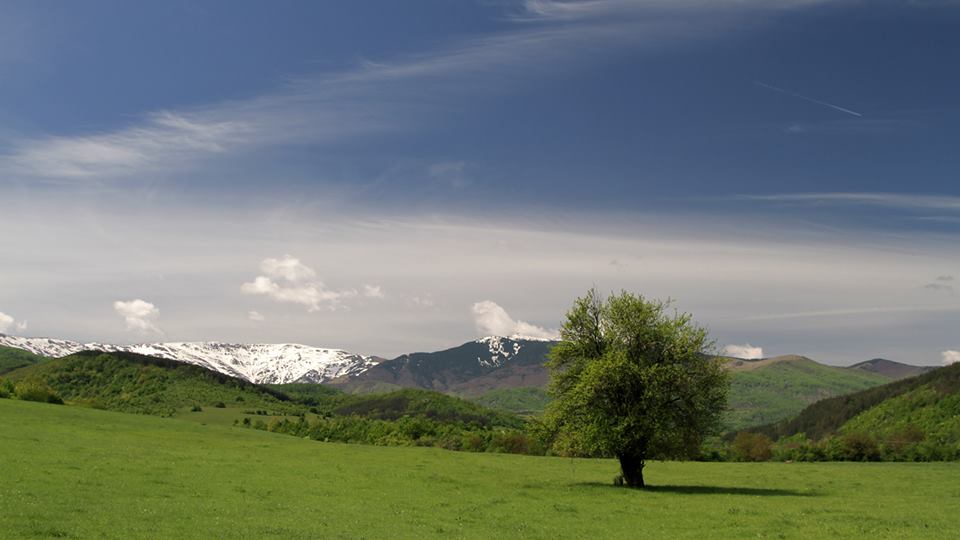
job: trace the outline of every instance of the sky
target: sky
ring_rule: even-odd
[[[845,365],[877,357],[930,366],[960,360],[960,139],[959,2],[944,0],[451,0],[316,2],[176,1],[156,3],[31,1],[0,3],[0,333],[118,343],[169,341],[295,342],[387,357],[446,348],[489,334],[555,335],[573,301],[592,287],[667,299],[708,329],[719,350],[745,357],[802,354],[828,364]]]

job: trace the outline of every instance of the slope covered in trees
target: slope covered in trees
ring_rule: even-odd
[[[186,407],[221,406],[230,405],[286,411],[296,409],[283,394],[245,381],[188,364],[130,353],[105,353],[88,351],[15,370],[4,376],[15,382],[34,381],[47,385],[62,398],[67,401],[99,408],[128,412],[169,416]]]
[[[16,369],[41,363],[48,361],[48,358],[34,354],[24,350],[10,347],[0,346],[0,375]]]
[[[813,404],[791,419],[759,427],[755,431],[766,434],[774,439],[801,433],[812,439],[817,439],[839,431],[845,424],[866,411],[881,404],[885,401],[925,387],[934,391],[929,396],[945,397],[960,390],[960,363],[932,371],[916,377],[904,379],[858,392],[823,400]]]
[[[732,372],[729,409],[725,419],[727,430],[734,431],[786,419],[799,413],[805,407],[823,399],[855,392],[887,383],[889,378],[871,372],[823,365],[803,356],[784,356],[758,361],[733,361],[726,364]]]

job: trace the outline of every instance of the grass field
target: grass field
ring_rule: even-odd
[[[393,448],[319,443],[271,433],[170,419],[0,399],[0,538],[31,538],[575,538],[957,538],[960,522],[954,503],[960,498],[959,464],[857,463],[788,464],[778,463],[651,463],[646,471],[651,490],[637,491],[609,486],[617,466],[611,461],[462,453],[424,448]]]

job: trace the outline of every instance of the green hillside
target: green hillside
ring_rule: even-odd
[[[543,413],[550,398],[545,389],[533,387],[524,387],[520,388],[501,388],[488,391],[478,396],[467,399],[481,405],[494,409],[504,410],[523,415],[538,415]]]
[[[51,387],[60,397],[69,402],[118,411],[169,416],[185,408],[198,407],[226,407],[291,412],[301,407],[287,402],[288,398],[281,393],[192,365],[129,353],[105,353],[86,351],[80,353],[15,370],[4,376],[13,381],[37,381]]]
[[[731,365],[732,374],[729,401],[730,410],[726,418],[727,430],[735,431],[788,418],[797,414],[807,406],[820,400],[886,384],[890,380],[881,375],[860,370],[852,370],[820,364],[804,357],[791,356],[753,362],[743,362]]]
[[[308,539],[317,538],[635,538],[640,534],[656,538],[953,538],[960,524],[952,505],[944,504],[956,495],[957,464],[824,464],[651,462],[648,467],[650,490],[629,490],[610,486],[618,465],[614,461],[466,453],[424,448],[390,448],[315,442],[265,432],[87,409],[0,399],[0,467],[4,489],[0,493],[0,536],[7,538],[153,538],[157,539],[246,538]]]
[[[950,409],[954,394],[960,390],[960,364],[955,364],[911,378],[901,380],[852,394],[821,401],[808,407],[795,417],[788,420],[760,427],[757,431],[764,433],[774,439],[801,433],[814,440],[838,432],[849,422],[857,421],[849,429],[858,424],[864,430],[882,430],[890,426],[903,425],[916,415],[916,419],[933,418]],[[941,407],[941,400],[948,398],[942,405],[943,411],[937,412]]]
[[[24,350],[10,347],[0,346],[0,375],[19,368],[41,363],[48,361],[48,358],[34,354]]]
[[[960,392],[955,389],[950,393],[944,393],[944,389],[932,384],[927,384],[918,388],[886,400],[854,417],[840,428],[840,433],[847,434],[861,433],[867,434],[884,444],[895,446],[889,454],[899,453],[902,459],[957,459],[960,455]]]
[[[321,440],[382,445],[442,446],[446,448],[476,451],[538,453],[543,452],[523,430],[525,420],[506,412],[498,412],[458,398],[430,391],[409,389],[383,394],[351,395],[317,385],[289,385],[259,386],[195,366],[136,354],[84,352],[11,372],[6,376],[20,387],[26,381],[41,389],[48,387],[67,403],[117,411],[176,417],[202,423],[241,426]]]

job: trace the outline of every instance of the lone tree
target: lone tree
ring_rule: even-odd
[[[684,313],[667,313],[670,302],[651,301],[627,292],[604,299],[593,289],[576,300],[561,329],[561,342],[552,349],[548,363],[551,373],[550,391],[554,399],[549,405],[545,419],[554,439],[554,449],[562,454],[614,456],[619,459],[623,480],[629,487],[644,487],[643,468],[647,459],[692,457],[696,455],[705,436],[718,431],[722,412],[726,406],[728,379],[724,368],[709,351],[713,348],[705,330]]]

